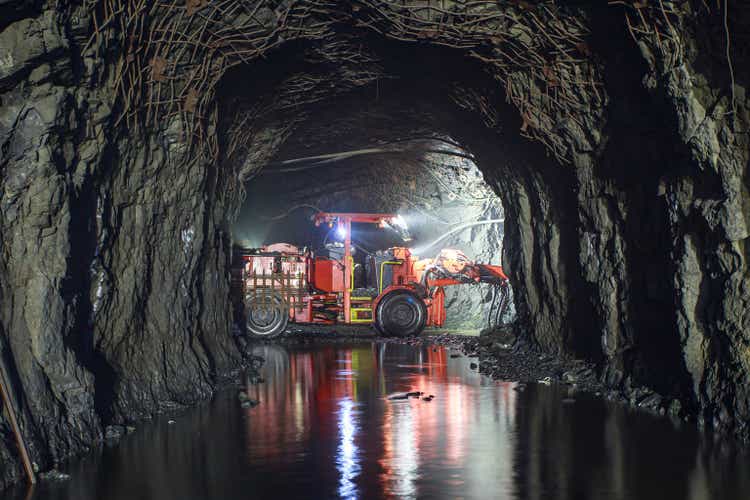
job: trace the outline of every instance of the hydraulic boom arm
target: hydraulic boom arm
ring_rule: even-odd
[[[460,251],[451,249],[443,249],[436,258],[419,260],[415,264],[415,269],[423,285],[428,287],[457,285],[468,283],[485,283],[497,285],[507,285],[508,279],[501,266],[495,265],[475,263]]]

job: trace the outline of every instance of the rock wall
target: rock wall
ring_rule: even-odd
[[[98,441],[103,423],[120,422],[207,396],[220,374],[239,362],[229,334],[228,267],[230,219],[241,203],[243,182],[273,156],[299,125],[313,119],[315,106],[360,89],[374,100],[385,81],[419,82],[418,98],[453,109],[439,124],[472,153],[506,209],[504,264],[511,272],[519,321],[525,336],[549,352],[579,354],[602,362],[603,376],[613,385],[647,384],[677,396],[706,423],[747,435],[750,416],[750,328],[748,276],[748,67],[748,7],[741,3],[674,2],[572,7],[555,2],[419,3],[419,10],[376,0],[318,3],[313,10],[307,1],[255,3],[253,14],[226,18],[214,3],[164,4],[120,1],[58,2],[0,1],[0,348],[33,459],[41,469]],[[5,421],[0,424],[0,487],[20,475]],[[237,86],[224,87],[230,68],[253,68]],[[247,103],[229,111],[219,103],[230,92]],[[243,43],[223,44],[233,29]]]
[[[210,394],[219,374],[238,364],[239,356],[229,335],[226,266],[230,238],[225,230],[224,187],[215,170],[189,157],[171,130],[140,140],[115,127],[113,78],[105,61],[81,60],[78,50],[85,41],[78,27],[87,25],[85,8],[58,6],[6,25],[0,35],[0,144],[3,150],[0,165],[0,344],[4,368],[12,385],[21,424],[33,461],[42,471],[67,456],[84,451],[101,439],[103,425],[137,419],[162,409],[192,403]],[[0,488],[21,475],[11,434],[2,421]],[[35,11],[19,9],[19,15]]]
[[[676,268],[671,282],[675,299],[675,322],[685,367],[690,376],[690,390],[700,409],[700,421],[710,425],[734,428],[746,435],[750,424],[750,349],[750,300],[748,255],[749,187],[750,142],[747,131],[750,124],[750,101],[746,95],[750,74],[748,70],[747,34],[750,27],[750,8],[746,5],[705,6],[691,2],[680,6],[669,31],[675,38],[673,43],[655,44],[654,35],[639,37],[639,48],[648,65],[646,82],[651,94],[666,100],[676,126],[674,132],[685,151],[686,163],[680,168],[670,169],[659,182],[659,193],[664,199],[672,247],[669,255]],[[655,27],[659,21],[650,16],[645,23]]]

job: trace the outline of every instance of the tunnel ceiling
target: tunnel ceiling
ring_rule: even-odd
[[[170,6],[124,3],[128,45],[120,54],[120,70],[115,83],[123,104],[122,114],[134,126],[163,126],[166,118],[180,118],[184,127],[214,159],[221,153],[206,132],[211,129],[218,84],[230,70],[268,56],[276,48],[295,43],[314,70],[292,75],[274,91],[273,100],[255,111],[261,115],[292,109],[300,112],[306,103],[315,102],[333,93],[388,78],[380,56],[373,54],[363,38],[374,37],[453,49],[478,62],[499,85],[522,118],[524,135],[543,141],[559,161],[570,162],[573,145],[585,149],[595,149],[597,140],[588,133],[601,127],[601,110],[606,101],[600,67],[589,45],[589,14],[577,8],[564,8],[552,3],[529,4],[524,2],[454,2],[418,5],[376,1],[338,2],[284,2],[273,8],[263,3],[242,3],[198,2]],[[494,111],[470,86],[458,89],[452,99],[461,105],[484,115],[490,124],[495,121]],[[100,30],[86,47],[107,50],[107,30]],[[99,25],[105,24],[107,12],[105,8],[95,13]],[[663,24],[661,16],[654,12],[654,23]]]
[[[428,97],[413,90],[413,79],[380,85],[378,89],[370,87],[333,99],[328,99],[309,109],[307,119],[297,125],[287,139],[281,144],[272,160],[265,165],[264,175],[287,173],[309,174],[313,176],[322,169],[343,176],[355,174],[362,165],[369,164],[374,166],[367,174],[377,176],[377,163],[382,163],[381,171],[397,172],[399,162],[431,164],[436,161],[425,158],[428,154],[476,160],[475,156],[450,134],[457,131],[454,124],[463,117],[441,101],[446,95]]]
[[[298,126],[283,143],[271,161],[247,182],[248,194],[242,219],[247,220],[254,213],[261,218],[275,216],[283,227],[282,216],[299,209],[311,210],[387,212],[425,211],[447,230],[451,228],[440,216],[438,208],[450,201],[485,201],[491,198],[500,207],[499,199],[483,181],[475,163],[476,157],[444,131],[451,129],[450,118],[457,120],[455,115],[437,113],[440,108],[404,95],[401,86],[393,88],[381,88],[377,97],[365,92],[350,93],[346,97],[321,103],[310,112],[311,118]],[[473,216],[466,212],[465,221]]]
[[[750,416],[750,230],[749,139],[750,3],[692,0],[607,2],[410,0],[301,0],[152,2],[136,0],[0,1],[0,350],[20,401],[20,418],[29,435],[34,461],[47,466],[98,441],[104,424],[123,423],[209,396],[222,374],[242,363],[230,333],[229,271],[232,239],[230,226],[244,199],[244,184],[284,160],[346,148],[388,146],[414,134],[452,140],[472,156],[505,210],[503,261],[513,284],[520,337],[546,353],[586,357],[600,363],[600,375],[613,390],[631,391],[646,384],[679,403],[681,415],[748,436]],[[0,486],[17,477],[21,469],[0,467]],[[0,463],[13,463],[13,451],[1,442]],[[371,158],[359,158],[362,171],[373,168]]]

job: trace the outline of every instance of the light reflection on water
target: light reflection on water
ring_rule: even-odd
[[[488,380],[469,368],[467,358],[452,359],[447,348],[377,343],[354,343],[295,347],[267,346],[257,348],[266,359],[262,375],[267,382],[249,388],[250,395],[262,403],[254,409],[241,410],[235,391],[218,394],[213,402],[174,417],[176,424],[167,425],[168,416],[143,425],[118,446],[104,449],[62,467],[73,479],[61,484],[43,483],[32,498],[77,499],[334,498],[369,498],[648,499],[750,499],[750,458],[741,454],[711,448],[693,429],[676,429],[671,423],[578,395],[576,404],[561,404],[568,395],[563,387],[530,386],[525,392],[515,392],[514,384]],[[430,403],[421,399],[391,400],[388,395],[411,391],[436,395]]]
[[[383,457],[380,462],[382,468],[381,481],[385,494],[401,497],[413,497],[416,493],[416,482],[419,463],[419,451],[417,435],[419,430],[415,425],[415,419],[408,407],[403,404],[396,404],[395,408],[388,406],[385,413],[383,429]]]
[[[507,487],[508,474],[497,474],[512,465],[513,421],[516,394],[512,384],[486,380],[468,368],[466,359],[451,359],[445,348],[416,348],[401,345],[368,343],[342,349],[334,346],[289,352],[279,347],[263,347],[257,352],[266,359],[266,384],[251,388],[252,395],[262,401],[261,406],[249,412],[247,442],[255,466],[262,460],[274,462],[311,436],[286,433],[284,420],[280,415],[307,423],[316,422],[315,434],[318,440],[327,432],[326,420],[332,415],[337,419],[335,456],[326,458],[337,465],[339,497],[356,498],[363,494],[404,498],[411,498],[427,492],[438,494],[447,486],[471,497],[483,498],[487,487]],[[419,391],[436,398],[429,402],[416,398],[389,401],[388,394]],[[376,475],[361,478],[363,460]],[[499,432],[502,438],[494,442],[486,437]],[[294,394],[285,389],[292,385],[299,388]],[[367,426],[361,424],[362,414],[367,413]]]
[[[345,399],[339,402],[338,416],[339,438],[339,445],[337,450],[336,463],[340,476],[338,493],[340,497],[348,499],[353,498],[357,498],[357,488],[354,480],[360,472],[361,467],[358,461],[359,459],[357,446],[355,443],[355,435],[358,431],[357,422],[357,413],[354,409],[355,404],[349,399]]]

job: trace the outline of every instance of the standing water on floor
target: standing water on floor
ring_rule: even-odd
[[[670,421],[635,412],[591,397],[569,396],[565,387],[533,385],[517,392],[513,383],[493,381],[471,369],[470,360],[442,347],[378,343],[352,343],[292,347],[263,346],[256,349],[267,360],[262,370],[265,383],[250,386],[250,396],[261,402],[256,408],[241,409],[235,390],[222,392],[210,403],[172,417],[161,417],[141,426],[115,446],[109,446],[60,468],[72,477],[66,482],[42,482],[28,498],[81,499],[185,499],[312,498],[425,498],[710,499],[750,499],[750,459],[745,455],[708,448],[693,428],[677,429]],[[392,395],[418,390],[435,399],[389,399]]]

